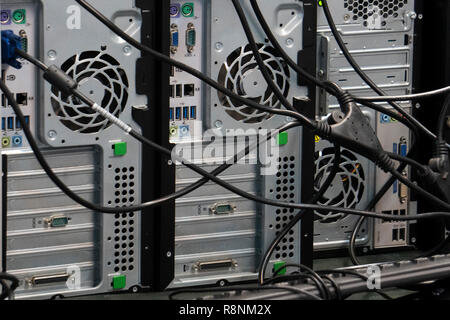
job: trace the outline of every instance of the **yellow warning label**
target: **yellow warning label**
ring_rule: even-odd
[[[315,138],[315,142],[317,143],[321,141],[321,138],[320,137],[316,135]]]

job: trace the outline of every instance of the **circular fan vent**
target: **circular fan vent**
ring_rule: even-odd
[[[354,154],[347,150],[343,149],[341,155],[341,159],[339,171],[327,192],[318,202],[321,205],[332,206],[336,206],[348,208],[355,208],[360,202],[363,196],[365,188],[365,173],[363,167]],[[318,192],[332,170],[334,161],[334,148],[327,148],[321,151],[315,153],[315,158],[316,171],[315,184],[315,192]],[[315,219],[323,223],[330,223],[335,222],[345,217],[344,213],[320,212],[315,212]]]
[[[366,20],[370,17],[377,18],[381,18],[398,17],[398,13],[399,9],[403,8],[408,2],[408,0],[345,0],[344,6],[348,11],[352,13],[352,19],[356,21],[360,18]]]
[[[120,67],[120,63],[108,54],[96,51],[89,51],[75,55],[62,64],[61,69],[78,82],[81,89],[85,88],[84,92],[88,94],[92,99],[115,116],[119,116],[125,108],[128,98],[128,89],[129,83],[125,71]],[[86,134],[99,132],[109,127],[112,123],[101,116],[75,97],[69,97],[60,92],[56,87],[52,87],[52,93],[51,100],[54,112],[65,126],[74,131]]]
[[[238,48],[230,54],[220,69],[218,80],[220,84],[232,91],[259,104],[273,108],[279,109],[281,104],[267,84],[257,64],[250,46],[248,46]],[[289,69],[285,62],[280,58],[273,47],[261,44],[258,44],[259,51],[270,73],[272,78],[282,93],[287,97],[289,92],[289,82],[290,74]],[[272,117],[272,115],[257,110],[232,99],[219,92],[219,99],[229,115],[235,120],[250,124],[259,123]]]

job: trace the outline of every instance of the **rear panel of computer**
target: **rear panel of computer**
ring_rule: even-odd
[[[415,20],[423,18],[415,12],[415,1],[409,0],[390,1],[354,0],[328,1],[328,3],[338,29],[352,55],[367,75],[383,90],[388,94],[409,94],[412,90],[414,35]],[[351,156],[345,153],[340,165],[342,169],[332,187],[322,202],[329,204],[342,204],[352,208],[365,209],[376,192],[382,187],[389,177],[365,158],[355,154]],[[375,94],[350,66],[336,42],[327,23],[323,10],[319,6],[318,13],[318,58],[317,77],[334,81],[344,89],[358,96],[371,96]],[[379,220],[371,221],[366,220],[359,230],[357,244],[366,248],[381,248],[404,247],[412,244],[408,223],[399,223]],[[315,224],[315,250],[325,250],[345,248],[359,217],[339,215],[330,220],[318,215]],[[409,130],[393,119],[383,114],[362,108],[370,119],[385,150],[405,155],[409,151],[411,138]],[[409,191],[397,181],[375,207],[376,211],[396,215],[411,215],[416,214],[415,202],[410,201]],[[317,162],[318,172],[316,186],[320,186],[320,179],[330,172],[325,170],[321,173],[322,166],[330,167],[333,157],[328,144],[317,142]],[[318,113],[324,115],[338,108],[337,100],[322,91],[319,94]],[[403,102],[402,106],[411,112],[412,105]],[[409,172],[405,170],[404,175],[409,177]],[[385,107],[392,108],[386,104],[381,104]]]
[[[2,96],[1,118],[2,124],[2,270],[18,276],[20,285],[16,292],[16,298],[44,298],[90,294],[130,289],[140,284],[140,216],[138,212],[113,215],[104,215],[82,207],[65,196],[48,178],[32,154],[22,129],[6,99]],[[2,77],[13,92],[26,117],[27,122],[54,171],[77,194],[94,203],[112,207],[125,207],[141,202],[141,188],[142,154],[141,145],[105,119],[81,104],[77,99],[63,96],[57,89],[44,82],[40,73],[31,63],[21,60],[23,67],[17,70],[2,63]],[[141,54],[107,29],[73,1],[65,0],[1,0],[1,30],[11,30],[21,37],[23,49],[49,65],[56,64],[79,82],[81,90],[104,108],[139,130],[132,116],[133,109],[146,107],[148,97],[136,93],[136,63]],[[141,11],[132,0],[96,1],[90,2],[136,39],[140,40],[142,20]]]
[[[176,201],[175,278],[171,287],[229,283],[255,279],[260,260],[270,243],[296,212],[265,206],[238,196],[212,183],[208,183],[202,188]],[[171,22],[171,56],[203,72],[230,90],[254,101],[275,108],[283,108],[268,87],[259,70],[231,1],[209,0],[173,1],[170,8]],[[172,68],[170,114],[170,140],[187,154],[194,155],[192,159],[210,171],[233,156],[233,151],[242,149],[245,145],[245,137],[251,140],[265,130],[276,128],[292,120],[281,116],[273,116],[248,107],[202,84],[198,80],[176,68]],[[268,163],[262,164],[258,155],[254,153],[219,176],[226,181],[250,193],[272,199],[296,202],[301,201],[302,161],[302,129],[294,129],[273,139],[269,144],[277,149],[277,153],[269,154]],[[277,1],[265,0],[260,2],[261,9],[282,45],[294,61],[304,47],[305,11],[314,15],[314,5],[309,1],[297,1],[289,0]],[[297,76],[278,55],[264,35],[247,1],[241,1],[252,28],[261,54],[281,91],[289,100],[305,98],[308,94],[308,88],[297,83]],[[300,263],[301,249],[304,244],[301,240],[302,227],[298,224],[276,249],[267,272],[272,270],[274,263]],[[177,166],[177,189],[187,186],[201,178],[184,167]],[[228,152],[217,151],[222,141],[227,141]],[[216,137],[212,143],[210,136]]]

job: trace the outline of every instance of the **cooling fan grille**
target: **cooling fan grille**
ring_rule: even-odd
[[[122,113],[126,106],[128,98],[128,91],[129,83],[125,71],[120,67],[120,63],[108,54],[97,51],[87,51],[73,56],[62,64],[61,69],[78,82],[81,88],[85,87],[89,92],[90,96],[106,110],[118,117]],[[74,131],[86,134],[99,132],[109,127],[112,123],[94,111],[75,97],[69,97],[60,92],[56,87],[52,87],[51,101],[54,112],[65,126]]]
[[[320,205],[344,207],[347,208],[355,208],[362,200],[366,186],[366,178],[363,166],[356,156],[350,151],[343,149],[341,153],[341,159],[338,173],[332,184],[326,193],[318,202]],[[316,152],[315,157],[316,174],[314,188],[317,193],[331,172],[333,167],[335,148],[330,148],[326,148],[321,151]],[[330,223],[338,221],[347,216],[343,213],[321,212],[315,212],[315,220],[324,223]]]
[[[237,49],[231,53],[223,64],[219,73],[218,82],[230,90],[241,96],[249,99],[259,104],[275,109],[279,109],[282,105],[277,98],[267,85],[260,71],[251,49],[250,44]],[[290,73],[289,69],[286,63],[282,60],[273,47],[262,44],[258,44],[259,52],[272,78],[285,97],[287,97],[289,92],[290,87],[289,83]],[[228,97],[221,93],[218,93],[220,102],[227,112],[233,119],[249,124],[259,123],[265,120],[270,119],[273,115],[263,112],[247,106],[238,101]]]
[[[344,6],[348,11],[352,13],[352,19],[356,21],[360,18],[366,20],[370,17],[376,18],[382,18],[386,19],[390,17],[398,18],[398,11],[405,6],[408,2],[408,0],[345,0]]]

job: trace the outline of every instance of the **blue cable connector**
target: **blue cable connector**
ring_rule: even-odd
[[[2,64],[8,64],[17,69],[22,69],[22,64],[18,60],[19,57],[16,52],[16,49],[22,50],[22,41],[21,43],[22,38],[19,36],[14,34],[13,30],[5,30],[1,32],[1,40]]]

